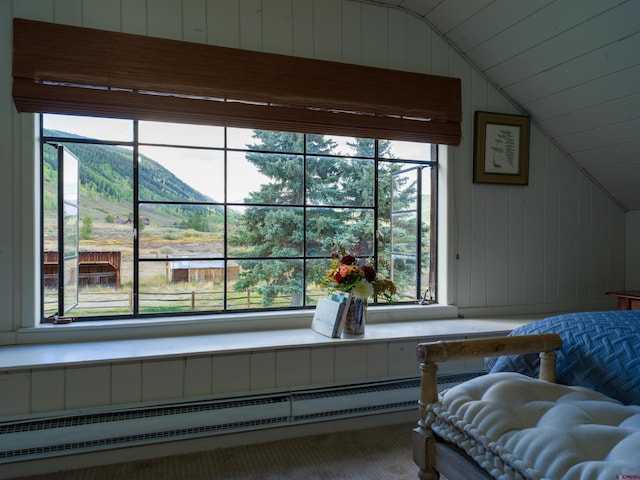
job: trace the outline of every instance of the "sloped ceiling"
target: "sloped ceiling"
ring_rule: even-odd
[[[550,137],[627,210],[640,210],[640,0],[376,0],[371,2],[399,8],[423,18],[495,85],[513,100]]]

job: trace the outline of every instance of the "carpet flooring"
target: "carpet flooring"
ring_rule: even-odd
[[[25,477],[20,480],[248,480],[292,480],[305,479],[340,480],[417,480],[417,468],[412,460],[412,430],[415,424],[400,424],[289,439],[254,445],[217,449],[205,452],[150,460],[138,461]]]

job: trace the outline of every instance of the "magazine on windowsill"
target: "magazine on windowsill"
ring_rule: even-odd
[[[331,338],[340,338],[341,336],[348,309],[350,302],[350,295],[345,295],[334,293],[331,297],[321,298],[318,301],[311,326],[314,331]]]

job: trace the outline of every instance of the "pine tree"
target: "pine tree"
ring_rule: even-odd
[[[247,146],[252,150],[261,150],[275,153],[248,153],[245,158],[255,166],[260,173],[270,179],[269,183],[263,184],[259,190],[250,194],[245,200],[250,205],[240,219],[240,229],[229,238],[230,246],[249,246],[244,256],[274,258],[267,261],[239,261],[244,270],[242,276],[234,286],[235,291],[253,290],[261,294],[263,306],[271,306],[278,296],[291,297],[291,305],[301,305],[304,293],[303,278],[303,263],[298,260],[287,260],[288,257],[300,257],[304,252],[304,231],[302,206],[304,200],[303,157],[298,153],[304,151],[304,134],[263,131],[257,130],[252,133],[256,143]],[[319,152],[326,153],[331,151],[334,144],[320,136],[309,136],[308,143]],[[270,205],[282,205],[281,209]]]
[[[307,219],[306,224],[306,252],[303,208],[305,197],[303,178],[304,161],[302,155],[305,138],[303,134],[276,132],[254,131],[255,144],[247,145],[249,149],[283,153],[248,153],[245,158],[271,181],[245,199],[249,206],[240,220],[240,227],[229,239],[231,246],[246,247],[245,257],[265,257],[266,261],[239,261],[244,271],[234,287],[236,291],[253,290],[261,295],[264,306],[271,306],[277,297],[291,297],[291,305],[303,305],[303,261],[286,257],[318,257],[318,261],[307,262],[307,284],[311,285],[319,281],[324,272],[325,260],[337,246],[358,250],[362,255],[371,256],[374,251],[375,232],[374,223],[375,165],[373,161],[375,145],[373,140],[359,139],[347,144],[349,152],[339,152],[335,142],[320,135],[307,135],[306,190]],[[381,222],[389,224],[389,185],[391,172],[400,168],[387,166],[379,171],[378,186],[387,204],[379,213]],[[387,155],[390,142],[379,142],[379,149]],[[282,208],[266,205],[282,205]]]

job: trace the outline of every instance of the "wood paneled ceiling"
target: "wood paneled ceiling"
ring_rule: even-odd
[[[569,155],[626,210],[640,210],[640,0],[375,0],[370,2],[398,8],[423,18],[497,87],[513,100],[532,121]]]

